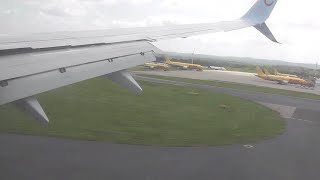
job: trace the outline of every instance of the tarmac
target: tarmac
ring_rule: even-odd
[[[26,180],[60,179],[77,180],[92,179],[99,180],[112,179],[123,180],[127,179],[148,180],[191,180],[195,179],[204,180],[210,180],[214,179],[223,180],[286,180],[319,179],[320,149],[320,101],[307,99],[240,90],[164,80],[136,76],[136,79],[180,86],[192,87],[222,92],[260,103],[277,111],[282,115],[286,123],[286,129],[285,133],[273,139],[265,140],[255,144],[240,144],[227,146],[209,147],[168,147],[146,146],[125,145],[102,142],[82,141],[44,137],[7,134],[0,134],[0,180],[22,179]]]
[[[187,78],[191,79],[208,80],[212,80],[219,81],[236,83],[252,85],[257,86],[274,88],[301,92],[305,92],[320,95],[320,86],[318,83],[315,88],[311,88],[311,89],[304,88],[299,85],[281,85],[276,82],[264,80],[256,76],[256,74],[252,73],[229,71],[206,70],[202,71],[190,71],[186,70],[184,71],[180,70],[176,70],[178,71],[139,71],[133,72],[136,74],[155,75],[173,77]]]

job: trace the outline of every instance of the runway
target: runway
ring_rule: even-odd
[[[201,72],[195,71],[180,71],[176,70],[178,71],[138,71],[133,73],[137,74],[156,75],[172,77],[176,77],[193,79],[206,80],[212,80],[219,81],[236,83],[252,85],[257,86],[267,87],[294,91],[311,93],[320,95],[320,86],[318,83],[314,89],[310,89],[302,88],[301,86],[297,85],[281,85],[271,81],[267,81],[260,78],[256,77],[254,73],[250,73],[230,71],[223,71],[205,70]]]
[[[95,179],[107,179],[168,180],[190,179],[209,180],[215,179],[224,180],[284,180],[319,179],[318,167],[320,162],[320,117],[320,101],[254,92],[224,88],[148,78],[138,76],[137,79],[146,81],[192,87],[223,92],[261,103],[280,112],[286,122],[286,132],[277,138],[263,141],[259,143],[247,145],[242,144],[216,147],[181,147],[177,148],[173,147],[139,146],[114,144],[101,142],[79,141],[42,137],[5,134],[0,135],[0,171],[0,180],[23,179],[66,179],[70,180]]]

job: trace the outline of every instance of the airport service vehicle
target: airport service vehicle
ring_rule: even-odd
[[[223,67],[212,66],[208,66],[208,69],[216,70],[225,71],[227,70]]]
[[[239,19],[215,23],[194,24],[165,26],[101,30],[70,32],[63,32],[15,35],[2,35],[0,38],[0,106],[12,102],[19,108],[27,111],[36,119],[46,123],[50,122],[47,116],[36,97],[37,94],[45,92],[99,76],[103,76],[134,92],[140,93],[143,90],[126,69],[150,62],[156,61],[155,54],[162,51],[150,43],[162,40],[176,38],[186,38],[191,36],[210,33],[231,31],[250,27],[254,27],[272,41],[277,42],[265,22],[269,17],[278,0],[257,0],[248,12]]]

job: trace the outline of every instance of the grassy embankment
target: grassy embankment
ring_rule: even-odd
[[[220,145],[254,142],[263,139],[273,137],[283,132],[284,124],[278,113],[252,102],[220,93],[195,89],[155,84],[147,82],[140,82],[144,90],[143,94],[135,95],[103,78],[96,78],[39,95],[38,98],[51,120],[48,126],[43,125],[35,121],[26,114],[19,111],[11,105],[0,106],[0,132],[60,137],[78,139],[104,141],[116,143],[173,146]]]

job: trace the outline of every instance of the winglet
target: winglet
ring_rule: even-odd
[[[274,36],[268,27],[265,22],[267,20],[271,14],[277,2],[277,0],[258,0],[252,7],[241,19],[250,23],[255,24],[254,27],[269,39],[274,42],[277,43],[279,43]]]
[[[274,42],[277,43],[279,43],[274,36],[268,27],[265,23],[260,24],[254,26],[254,27],[269,39]]]
[[[170,63],[171,61],[169,57],[165,56],[164,57],[164,63]]]
[[[262,71],[265,73],[263,74],[270,75],[271,75],[267,69],[265,67]]]
[[[241,19],[255,22],[263,23],[268,19],[272,12],[277,2],[277,0],[258,0],[251,8]]]
[[[266,76],[266,75],[258,65],[256,68],[257,75],[263,77],[261,76]]]

